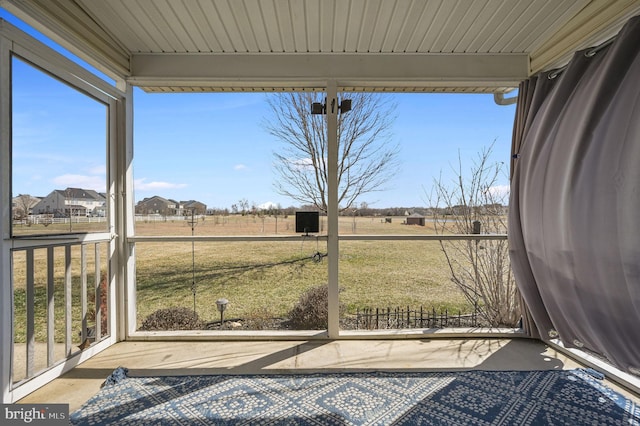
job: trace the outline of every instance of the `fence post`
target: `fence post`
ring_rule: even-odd
[[[379,329],[379,310],[380,309],[376,308],[376,329]]]

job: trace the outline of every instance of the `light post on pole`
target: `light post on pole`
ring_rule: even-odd
[[[221,298],[215,301],[217,308],[217,309],[220,313],[220,326],[222,329],[222,327],[224,323],[224,311],[226,310],[227,304],[230,302],[225,298]]]

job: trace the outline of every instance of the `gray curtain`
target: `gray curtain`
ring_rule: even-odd
[[[557,80],[558,72],[554,71],[540,74],[524,81],[519,85],[518,98],[512,137],[510,176],[513,182],[515,166],[518,161],[524,137],[530,127],[535,116]],[[540,296],[535,286],[520,289],[520,303],[522,315],[522,326],[526,333],[532,337],[543,338],[528,308],[526,300],[533,301],[537,304],[541,303]],[[510,221],[512,225],[508,233],[513,236],[510,246],[522,246],[522,231],[520,224],[518,206],[512,204]],[[519,261],[518,268],[526,270],[527,276],[531,276],[527,258],[511,260]],[[517,232],[513,232],[516,226],[518,228]],[[527,292],[525,297],[523,290]],[[514,220],[517,215],[518,219]]]
[[[612,43],[602,48],[577,52],[565,69],[554,79],[552,73],[539,74],[521,85],[514,129],[509,231],[511,262],[519,288],[528,309],[525,321],[530,320],[528,333],[545,338],[558,336],[566,346],[583,348],[600,354],[623,370],[637,372],[640,367],[640,195],[640,16],[628,22]]]

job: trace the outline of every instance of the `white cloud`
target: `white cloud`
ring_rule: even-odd
[[[490,187],[488,190],[489,192],[494,198],[499,199],[505,198],[509,197],[510,191],[510,185],[495,185],[497,186]]]
[[[67,187],[72,187],[86,189],[92,189],[101,192],[106,192],[106,182],[104,177],[92,175],[92,176],[76,174],[63,174],[52,179],[54,185],[66,188]]]
[[[234,166],[234,170],[246,170],[247,168],[247,166],[243,164],[238,164]]]
[[[277,204],[271,201],[268,201],[264,203],[259,205],[258,204],[258,208],[263,210],[267,210],[275,208],[277,208]]]
[[[146,178],[142,178],[140,179],[134,180],[134,188],[137,190],[146,190],[169,189],[176,189],[183,188],[187,186],[187,184],[179,184],[167,182],[157,181],[149,182],[145,182]]]
[[[99,165],[98,165],[88,168],[87,171],[88,173],[94,175],[104,175],[106,172],[106,166],[103,164]]]

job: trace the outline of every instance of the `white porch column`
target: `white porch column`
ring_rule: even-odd
[[[116,295],[117,307],[114,328],[116,335],[117,341],[125,340],[136,328],[135,256],[135,245],[128,242],[128,238],[134,235],[134,221],[133,162],[133,86],[123,82],[121,90],[125,91],[126,95],[124,103],[118,110],[118,123],[116,149],[116,157],[114,173],[117,192],[115,207],[115,220],[118,237],[116,262],[113,280],[116,284]]]
[[[326,112],[328,139],[328,163],[327,167],[328,179],[328,204],[327,208],[328,226],[327,246],[328,256],[328,338],[337,338],[339,334],[339,289],[338,274],[339,252],[338,227],[338,152],[337,119],[338,109],[337,86],[335,81],[328,81],[327,86]]]
[[[11,151],[10,147],[11,125],[11,99],[10,95],[11,89],[11,78],[10,71],[11,59],[10,48],[11,42],[4,37],[0,37],[0,207],[0,322],[0,381],[2,388],[2,403],[11,403],[10,387],[11,383],[11,356],[13,348],[12,317],[13,303],[11,283],[11,223],[12,217],[10,177]]]

